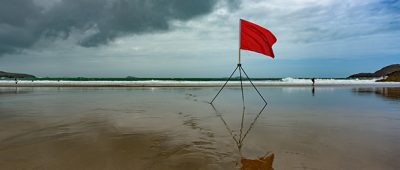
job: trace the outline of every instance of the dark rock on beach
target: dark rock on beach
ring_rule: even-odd
[[[384,82],[400,82],[400,71],[396,71],[394,72],[393,72],[387,75],[387,77],[383,78],[385,79],[379,80],[377,81]]]
[[[0,71],[0,77],[13,78],[35,78],[35,76],[29,74],[19,73],[12,73],[8,72]]]

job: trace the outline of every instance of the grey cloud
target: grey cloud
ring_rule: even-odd
[[[279,19],[278,23],[286,27],[282,28],[288,36],[288,39],[294,42],[305,43],[340,40],[378,34],[398,31],[400,27],[399,11],[394,10],[398,2],[386,3],[372,1],[374,2],[351,6],[345,3],[339,2],[334,2],[327,6],[318,4],[308,5],[298,9],[288,10],[288,12],[283,12],[274,17]],[[282,24],[281,20],[287,21]]]
[[[42,14],[40,12],[41,8],[34,5],[32,1],[22,0],[2,0],[0,4],[0,55],[4,53],[8,53],[17,51],[21,48],[25,48],[30,46],[37,40],[39,36],[37,36],[38,31],[36,28],[38,18],[40,18]]]
[[[84,35],[78,42],[81,46],[90,47],[106,44],[118,37],[130,34],[140,34],[153,32],[166,31],[170,29],[170,21],[176,20],[185,21],[207,14],[213,11],[218,0],[61,0],[49,5],[45,5],[50,1],[40,0],[0,0],[0,56],[5,53],[10,53],[22,50],[30,47],[43,38],[56,40],[60,38],[68,38],[73,30],[79,31]],[[235,8],[240,4],[240,0],[225,0],[230,8]]]
[[[236,10],[240,8],[241,4],[242,1],[240,0],[228,0],[226,1],[227,3],[228,8],[232,11]]]

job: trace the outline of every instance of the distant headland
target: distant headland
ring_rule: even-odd
[[[354,74],[348,77],[349,78],[378,78],[385,77],[382,79],[377,81],[391,81],[400,82],[400,64],[391,64],[393,65],[389,65],[382,68],[373,73],[360,73]]]
[[[33,75],[21,73],[12,73],[8,72],[0,71],[0,77],[13,78],[35,78],[35,76]]]

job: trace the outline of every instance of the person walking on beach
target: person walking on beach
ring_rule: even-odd
[[[315,86],[314,88],[315,84],[315,78],[313,78],[311,79],[312,83],[312,96],[315,96]]]
[[[313,78],[311,79],[312,83],[312,87],[313,86],[315,85],[315,78]]]

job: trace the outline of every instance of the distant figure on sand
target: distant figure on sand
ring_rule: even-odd
[[[311,79],[312,83],[312,87],[313,86],[315,85],[315,78],[313,78]]]
[[[17,86],[18,81],[16,77],[15,79],[15,83]]]

